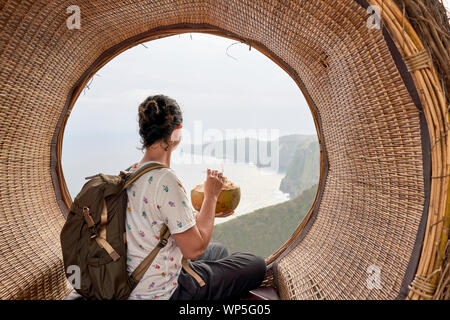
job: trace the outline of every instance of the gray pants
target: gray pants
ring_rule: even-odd
[[[255,255],[246,253],[235,253],[229,256],[226,248],[222,244],[213,242],[201,256],[195,260],[189,261],[191,268],[205,281],[206,285],[201,288],[198,282],[183,269],[180,274],[178,280],[178,286],[169,300],[221,300],[238,299],[252,289],[259,287],[264,278],[266,271],[266,267],[264,259]]]

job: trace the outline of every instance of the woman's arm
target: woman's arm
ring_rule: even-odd
[[[195,259],[205,251],[211,239],[214,225],[215,211],[218,195],[219,195],[225,180],[221,173],[218,173],[217,170],[213,170],[207,169],[207,177],[204,186],[204,198],[201,209],[197,217],[196,225],[181,233],[173,234],[174,239],[185,257],[189,259]]]

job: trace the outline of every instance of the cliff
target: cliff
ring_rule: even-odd
[[[228,249],[230,254],[239,251],[252,253],[266,258],[284,244],[300,223],[307,213],[313,202],[317,191],[317,185],[314,185],[294,198],[279,204],[260,209],[215,226],[212,240],[223,243]]]

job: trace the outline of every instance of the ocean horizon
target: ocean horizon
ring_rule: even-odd
[[[190,201],[190,190],[205,180],[207,168],[223,170],[225,177],[241,187],[241,200],[233,216],[215,219],[215,224],[219,224],[262,208],[280,203],[289,200],[289,195],[278,190],[284,173],[268,168],[261,168],[252,163],[238,162],[226,159],[220,159],[210,156],[201,155],[201,162],[198,155],[186,153],[174,152],[172,156],[171,167],[176,173],[188,193]],[[70,195],[74,199],[86,181],[84,177],[101,172],[107,174],[117,174],[129,166],[139,161],[142,157],[142,153],[136,149],[134,157],[127,153],[117,153],[117,147],[109,148],[107,144],[91,150],[88,157],[77,157],[77,149],[83,145],[70,143],[70,147],[64,150],[62,165],[65,178]],[[195,159],[195,161],[185,159]]]

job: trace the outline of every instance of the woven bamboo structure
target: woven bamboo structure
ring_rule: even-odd
[[[448,75],[448,24],[443,7],[438,1],[350,0],[252,0],[159,0],[75,1],[80,9],[80,29],[68,29],[67,20],[72,14],[66,11],[73,1],[36,0],[32,1],[0,0],[0,299],[62,299],[71,289],[65,279],[58,237],[71,202],[61,167],[61,148],[65,124],[76,99],[95,72],[123,51],[145,41],[186,32],[202,32],[235,39],[261,51],[287,72],[298,85],[308,102],[314,117],[321,147],[321,171],[319,188],[313,207],[286,244],[267,260],[270,269],[265,282],[277,287],[281,299],[417,299],[448,298],[449,273],[448,238],[450,207],[449,175],[450,171]],[[368,5],[380,7],[380,28],[373,27],[378,21]],[[379,288],[368,283],[374,270],[380,274]]]

